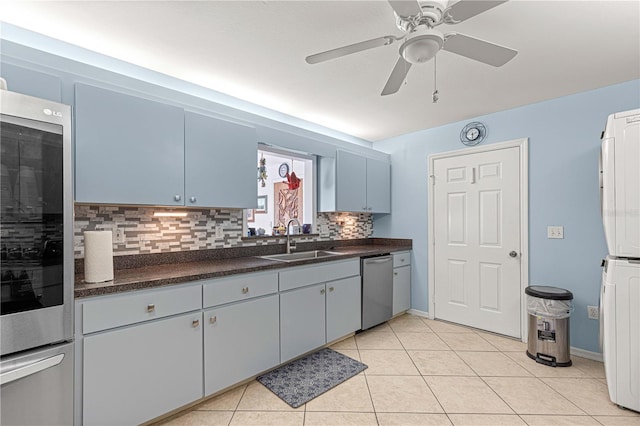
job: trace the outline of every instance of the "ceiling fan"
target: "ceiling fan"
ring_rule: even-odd
[[[405,33],[400,36],[389,35],[322,52],[306,57],[306,63],[314,64],[370,49],[390,45],[397,41],[403,41],[399,49],[399,57],[381,94],[388,95],[398,91],[412,65],[424,63],[434,58],[441,49],[496,67],[502,66],[516,56],[516,50],[455,32],[442,33],[435,28],[442,24],[457,24],[508,1],[506,0],[485,1],[481,0],[460,0],[450,5],[448,0],[388,0],[394,12],[397,27]]]

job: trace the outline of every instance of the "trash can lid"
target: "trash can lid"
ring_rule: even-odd
[[[568,290],[556,287],[550,286],[529,286],[525,288],[525,293],[528,295],[541,298],[553,300],[573,300],[573,294]]]

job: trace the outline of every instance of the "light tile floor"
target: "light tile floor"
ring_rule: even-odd
[[[537,364],[525,355],[526,345],[518,341],[464,327],[406,314],[396,318],[381,326],[334,344],[332,348],[368,365],[368,369],[297,409],[293,409],[256,381],[240,386],[196,406],[165,421],[164,425],[482,425],[640,425],[640,414],[620,408],[610,402],[602,363],[572,356],[573,367],[554,368]]]

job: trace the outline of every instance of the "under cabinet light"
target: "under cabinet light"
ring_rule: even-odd
[[[154,212],[153,216],[156,217],[186,217],[188,213],[184,212]]]

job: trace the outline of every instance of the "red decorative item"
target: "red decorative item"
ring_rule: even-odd
[[[294,190],[299,188],[301,180],[296,176],[295,172],[290,173],[292,174],[287,173],[286,176],[289,190]]]

